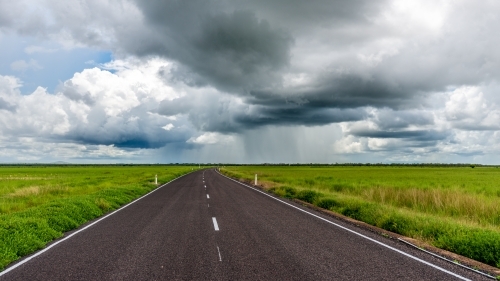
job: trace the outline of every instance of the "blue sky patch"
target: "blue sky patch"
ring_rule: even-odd
[[[39,86],[47,88],[48,92],[53,93],[59,84],[72,77],[76,72],[80,72],[87,68],[98,67],[99,64],[110,62],[113,58],[112,52],[105,50],[100,50],[93,48],[86,48],[64,49],[61,45],[54,43],[42,43],[32,38],[13,36],[7,36],[0,39],[0,75],[9,75],[17,77],[23,81],[22,94],[30,94]]]

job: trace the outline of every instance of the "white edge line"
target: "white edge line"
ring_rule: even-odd
[[[497,280],[495,277],[478,270],[472,268],[459,263],[455,263],[454,261],[450,260],[439,255],[429,251],[423,248],[421,248],[411,243],[400,238],[398,238],[396,239],[419,250],[435,257],[453,264],[457,266],[459,266],[471,271],[475,272],[484,276],[492,279]]]
[[[22,260],[1,272],[0,273],[0,277],[20,266],[34,258],[44,253],[53,247],[92,226],[117,212],[122,210],[158,190],[164,186],[170,183],[191,173],[185,174],[174,179],[160,186],[139,198],[131,202],[112,212],[98,219],[92,223],[78,230],[67,236],[40,250],[34,254]]]
[[[217,221],[215,217],[212,217],[213,222],[215,231],[219,231],[219,229]]]
[[[228,179],[247,187],[252,189],[265,195],[280,202],[312,216],[329,223],[347,231],[373,242],[403,255],[415,260],[432,267],[446,273],[458,278],[462,280],[471,280],[464,277],[421,259],[390,246],[362,234],[350,229],[333,222],[314,214],[300,208],[277,198],[266,193],[253,187],[240,182],[226,176],[216,171],[219,174]]]

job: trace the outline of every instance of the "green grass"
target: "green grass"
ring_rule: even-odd
[[[469,167],[388,167],[380,166],[362,167],[336,166],[332,167],[282,166],[236,166],[224,168],[223,172],[229,176],[250,181],[258,174],[259,184],[263,184],[269,191],[286,198],[296,198],[333,211],[400,234],[425,241],[433,245],[500,268],[500,169],[493,167],[477,167],[473,169]]]
[[[153,180],[157,173],[159,183],[164,183],[191,171],[192,167],[178,166],[35,166],[30,167],[16,166],[8,167],[2,166],[0,170],[0,269],[21,257],[44,247],[48,242],[62,236],[64,232],[74,229],[86,222],[118,208],[156,188]]]

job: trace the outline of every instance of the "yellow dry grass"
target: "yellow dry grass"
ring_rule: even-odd
[[[365,189],[361,195],[364,199],[374,202],[412,209],[429,213],[437,213],[455,217],[460,217],[481,223],[486,223],[498,225],[500,218],[500,206],[498,199],[474,194],[469,194],[456,190],[430,189],[413,188],[401,189],[386,187],[375,187]]]
[[[7,194],[6,197],[12,197],[10,198],[21,197],[26,197],[39,195],[41,191],[41,188],[38,186],[32,186],[28,187],[19,189],[16,190],[12,193]]]
[[[42,186],[35,185],[27,187],[17,189],[10,193],[3,195],[6,198],[26,198],[39,196],[46,195],[58,195],[69,192],[69,188],[65,186],[56,185]]]

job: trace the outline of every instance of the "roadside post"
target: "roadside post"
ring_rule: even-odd
[[[157,186],[157,173],[155,176],[155,183]]]
[[[253,185],[257,186],[257,174],[255,174],[255,184]]]

